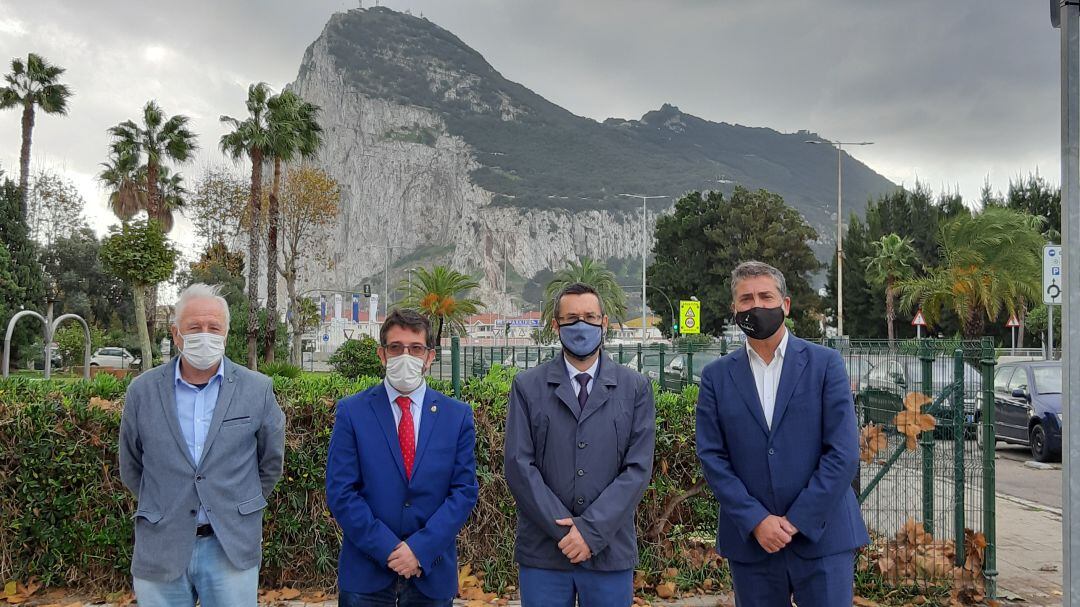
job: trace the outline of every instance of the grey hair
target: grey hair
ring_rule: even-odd
[[[176,304],[173,319],[173,326],[179,326],[179,321],[187,304],[196,299],[213,299],[220,303],[224,311],[226,330],[229,326],[231,317],[228,302],[220,295],[220,285],[210,285],[203,283],[193,283],[181,292]]]
[[[782,272],[776,268],[763,262],[757,261],[747,261],[741,263],[732,271],[731,278],[731,290],[733,302],[735,298],[736,285],[742,280],[755,277],[766,276],[772,277],[775,281],[779,292],[782,298],[787,298],[789,295],[785,278]]]

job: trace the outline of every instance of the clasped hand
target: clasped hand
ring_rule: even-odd
[[[771,554],[777,552],[787,546],[798,532],[797,528],[785,517],[769,515],[753,529],[753,535],[764,550]]]
[[[592,554],[590,549],[571,518],[564,518],[555,521],[559,526],[570,527],[570,530],[564,538],[559,542],[558,546],[564,555],[569,559],[572,564],[577,564],[588,560]]]
[[[421,575],[421,569],[418,560],[406,542],[400,542],[388,558],[388,564],[389,568],[399,575],[406,578],[416,577]]]

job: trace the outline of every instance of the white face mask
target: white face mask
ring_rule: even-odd
[[[205,370],[209,369],[222,360],[225,350],[226,336],[210,333],[194,333],[182,336],[183,342],[182,354],[187,363],[199,370]]]
[[[424,380],[424,374],[425,360],[405,353],[386,360],[386,379],[394,389],[404,394],[408,394],[420,387]]]

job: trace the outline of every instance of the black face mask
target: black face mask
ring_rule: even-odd
[[[785,319],[785,314],[782,305],[774,308],[755,307],[744,312],[735,313],[735,322],[750,339],[764,340],[773,336],[783,324]]]

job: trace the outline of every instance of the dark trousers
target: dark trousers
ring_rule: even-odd
[[[793,598],[800,607],[834,607],[853,604],[854,552],[846,552],[815,559],[802,559],[789,549],[784,549],[754,564],[729,561],[737,607],[791,607]]]
[[[442,600],[432,599],[423,594],[415,585],[415,578],[406,579],[400,576],[386,588],[378,592],[370,593],[340,592],[339,597],[338,607],[452,607],[453,599]]]
[[[581,607],[627,607],[633,602],[633,570],[611,572],[590,570],[579,567],[569,570],[550,570],[519,566],[520,591],[522,607],[574,607],[575,603]]]

